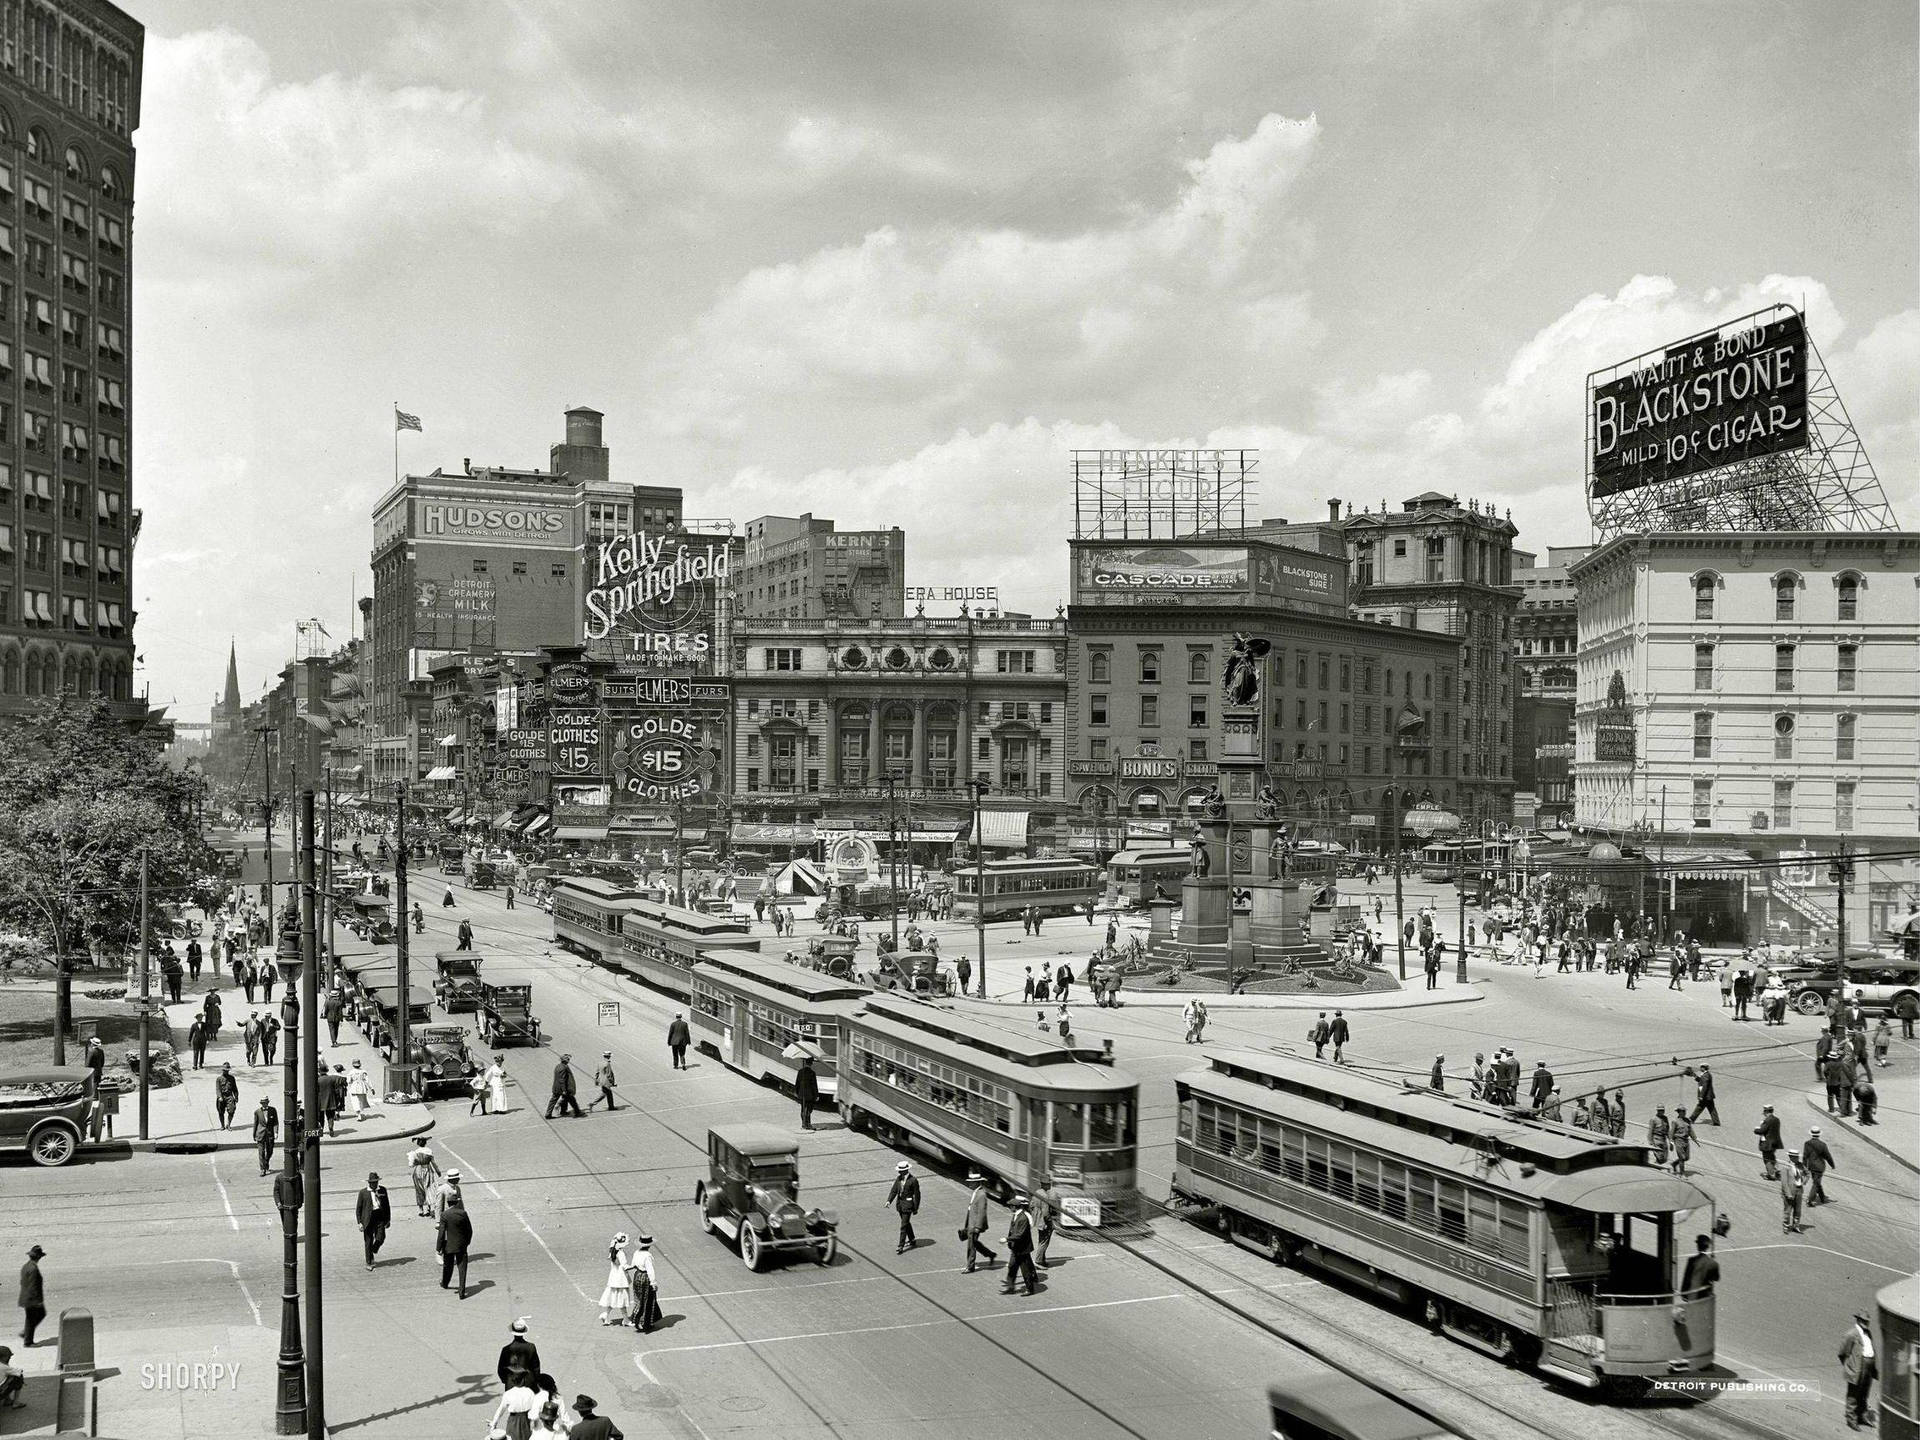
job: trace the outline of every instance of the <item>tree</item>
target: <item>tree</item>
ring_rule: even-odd
[[[0,917],[47,945],[55,958],[56,992],[53,1062],[62,1065],[72,1024],[72,960],[75,953],[123,949],[138,942],[140,856],[147,855],[150,890],[156,902],[204,903],[212,900],[218,861],[203,832],[205,782],[164,765],[158,736],[128,730],[102,700],[66,697],[44,705],[0,735]]]

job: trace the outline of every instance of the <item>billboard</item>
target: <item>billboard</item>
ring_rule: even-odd
[[[1248,550],[1244,547],[1218,547],[1165,544],[1152,546],[1080,548],[1077,558],[1079,588],[1091,598],[1119,593],[1192,594],[1223,598],[1244,593],[1248,588]]]
[[[590,642],[613,640],[623,658],[659,666],[707,667],[714,648],[713,629],[717,595],[730,579],[730,553],[725,539],[674,532],[657,534],[636,533],[594,544],[588,554],[589,583],[584,595],[584,637]]]
[[[1284,604],[1320,608],[1337,607],[1344,612],[1346,568],[1342,559],[1300,551],[1256,549],[1251,552],[1255,596]]]
[[[603,722],[598,712],[590,710],[556,710],[550,712],[548,719],[548,752],[550,773],[557,778],[599,775]]]
[[[1589,494],[1595,500],[1775,453],[1809,446],[1807,401],[1808,347],[1803,318],[1798,312],[1776,308],[1686,339],[1589,377]]]
[[[462,576],[445,579],[418,579],[414,586],[414,643],[435,644],[441,635],[456,636],[464,624],[472,635],[479,625],[491,626],[497,615],[497,598],[494,583],[485,577]]]
[[[573,543],[571,506],[535,503],[485,504],[422,499],[418,504],[415,538],[420,541],[478,541],[497,544],[571,550]]]
[[[714,762],[706,755],[699,721],[686,713],[652,712],[626,721],[614,743],[613,771],[622,794],[652,804],[684,800],[700,794],[706,787],[706,776]]]

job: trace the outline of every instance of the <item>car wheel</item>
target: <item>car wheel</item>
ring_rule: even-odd
[[[751,1271],[757,1271],[761,1269],[764,1256],[763,1246],[756,1232],[749,1226],[743,1225],[740,1237],[740,1253],[743,1264]]]
[[[34,1133],[30,1141],[30,1154],[35,1164],[46,1167],[57,1167],[67,1164],[77,1152],[79,1141],[79,1132],[64,1125],[50,1123]]]
[[[816,1257],[817,1263],[823,1266],[831,1265],[837,1254],[837,1235],[830,1234],[821,1242]]]
[[[1808,990],[1800,993],[1794,1000],[1795,1009],[1801,1014],[1810,1016],[1822,1014],[1826,1008],[1826,999],[1819,991]]]
[[[706,1186],[703,1182],[696,1187],[695,1200],[700,1227],[705,1234],[712,1235],[715,1228],[712,1218],[708,1211]]]

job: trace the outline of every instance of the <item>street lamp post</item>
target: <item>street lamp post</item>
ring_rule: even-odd
[[[300,1049],[302,1135],[300,1161],[304,1209],[307,1434],[310,1440],[326,1440],[321,1243],[323,1237],[318,1090],[319,971],[315,917],[313,838],[314,798],[310,787],[301,794],[307,838],[302,864],[300,998],[294,1019],[304,1012],[309,1022],[302,1031],[285,1035],[288,1050]]]
[[[888,795],[889,847],[889,882],[893,948],[897,954],[900,945],[897,850],[898,846],[896,805],[898,777],[894,772],[888,772],[882,779]]]
[[[987,996],[985,918],[986,887],[981,839],[981,802],[991,782],[985,777],[973,777],[966,782],[971,801],[974,866],[976,877],[976,928],[979,977],[977,996],[983,1000]]]
[[[304,1139],[299,1107],[300,1028],[301,1006],[295,983],[302,969],[301,940],[292,906],[276,916],[275,962],[284,984],[280,1020],[286,1047],[283,1056],[283,1164],[273,1189],[283,1228],[283,1283],[275,1431],[281,1435],[301,1435],[308,1430],[308,1400],[301,1328],[299,1226],[305,1200],[302,1167]]]
[[[1404,896],[1401,857],[1401,791],[1389,788],[1386,795],[1392,814],[1393,871],[1396,906],[1396,941],[1398,961],[1398,977],[1403,983],[1407,978],[1405,939]]]
[[[264,854],[266,869],[265,903],[269,916],[274,913],[274,868],[272,838],[273,816],[272,781],[272,738],[277,732],[277,727],[264,722],[255,727],[255,733],[262,735],[263,804]]]

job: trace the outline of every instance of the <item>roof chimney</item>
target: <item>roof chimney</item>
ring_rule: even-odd
[[[1338,524],[1341,519],[1342,502],[1338,499],[1330,499],[1328,502],[1330,523]]]
[[[468,475],[471,475],[472,471],[471,461],[470,457],[463,457],[463,472]]]

